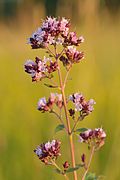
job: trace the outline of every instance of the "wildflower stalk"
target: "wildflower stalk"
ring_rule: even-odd
[[[94,106],[95,102],[92,98],[88,102],[85,98],[82,93],[77,92],[70,95],[68,100],[65,94],[65,89],[67,82],[69,73],[74,64],[79,63],[84,57],[84,53],[75,48],[80,45],[84,40],[83,36],[77,37],[75,32],[70,32],[70,21],[64,18],[47,17],[43,22],[41,27],[36,30],[29,39],[29,43],[33,49],[38,49],[40,48],[48,50],[46,52],[49,57],[44,56],[44,58],[35,57],[35,61],[28,59],[24,66],[25,72],[31,75],[32,82],[36,82],[41,81],[44,79],[48,79],[51,83],[51,84],[44,83],[44,85],[50,88],[56,88],[60,90],[62,94],[55,93],[51,93],[49,98],[43,97],[39,99],[38,106],[38,110],[44,113],[46,112],[53,113],[59,120],[61,124],[58,125],[56,129],[60,130],[64,129],[69,138],[69,145],[70,147],[72,167],[71,166],[68,170],[69,164],[67,160],[63,165],[64,169],[60,168],[56,163],[57,158],[61,155],[60,150],[61,141],[54,139],[45,143],[40,144],[34,151],[41,161],[42,162],[47,165],[52,165],[57,168],[57,172],[63,175],[66,180],[70,180],[69,179],[66,174],[67,173],[73,172],[74,180],[78,180],[76,170],[81,167],[81,163],[76,166],[75,159],[75,154],[73,138],[73,133],[75,133],[78,123],[91,113],[94,109],[93,104]],[[84,165],[85,171],[81,180],[85,180],[87,174],[89,170],[92,159],[94,152],[100,148],[104,145],[104,141],[106,137],[106,134],[102,128],[89,129],[83,128],[82,133],[80,129],[79,142],[88,144],[91,149],[90,157],[86,165],[85,158],[85,153],[81,157],[82,162]],[[67,71],[64,80],[62,76],[60,60]],[[53,74],[56,70],[58,72],[59,84],[53,81]],[[67,104],[71,100],[75,108],[68,109]],[[61,114],[62,112],[62,108],[64,109],[65,119],[67,121],[64,121]],[[58,48],[57,50],[58,45],[62,45],[62,50],[59,54]],[[72,127],[70,121],[70,117],[74,120],[74,124]],[[59,112],[55,112],[54,105],[59,109]],[[52,49],[48,48],[52,45]],[[76,120],[77,114],[79,113],[78,117]]]
[[[63,82],[61,73],[59,61],[58,62],[58,73],[60,84],[62,96],[63,98],[64,108],[66,119],[67,126],[68,130],[69,140],[71,152],[72,165],[74,169],[75,167],[75,154],[74,150],[73,135],[71,133],[70,120],[69,119],[67,107],[66,98],[64,88],[66,86],[63,86]],[[72,172],[74,173],[74,180],[77,180],[77,172],[76,171]]]
[[[88,163],[85,167],[86,169],[84,175],[83,174],[82,180],[85,180],[85,178],[89,170],[92,159],[95,151],[95,146],[93,146],[91,150],[90,158],[89,159]]]

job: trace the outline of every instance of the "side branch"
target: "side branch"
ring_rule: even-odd
[[[85,178],[89,170],[92,159],[94,154],[95,149],[94,145],[91,150],[90,158],[87,166],[86,167],[85,173],[84,174],[82,178],[82,180],[85,180]]]

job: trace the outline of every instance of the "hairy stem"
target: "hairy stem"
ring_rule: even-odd
[[[92,159],[94,154],[95,149],[94,145],[91,150],[91,152],[89,160],[87,165],[86,168],[85,172],[82,178],[82,180],[85,180],[85,178],[89,170]]]
[[[73,137],[71,133],[70,120],[69,119],[67,107],[66,98],[64,88],[62,77],[60,67],[59,61],[58,63],[58,73],[60,84],[62,96],[63,98],[64,108],[66,119],[67,126],[68,130],[69,139],[71,154],[72,163],[73,169],[75,166],[75,155],[74,148]],[[77,172],[76,171],[72,172],[74,173],[74,180],[77,180]]]

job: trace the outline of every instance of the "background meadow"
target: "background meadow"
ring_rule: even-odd
[[[95,109],[91,115],[86,118],[79,126],[92,128],[101,126],[105,129],[107,134],[106,143],[100,151],[95,154],[91,167],[91,171],[105,176],[105,179],[114,180],[120,180],[120,174],[119,166],[120,158],[120,121],[119,117],[120,111],[120,25],[119,4],[118,0],[115,7],[109,3],[105,6],[103,1],[92,1],[88,0],[82,1],[51,1],[51,3],[46,1],[17,1],[3,1],[0,4],[0,89],[0,172],[0,180],[33,180],[37,179],[44,180],[49,179],[53,180],[58,179],[62,179],[60,175],[54,173],[51,167],[47,167],[42,164],[36,156],[33,151],[36,146],[42,142],[47,141],[53,138],[58,138],[63,142],[61,150],[63,156],[57,160],[63,163],[69,152],[67,139],[64,133],[60,132],[57,134],[53,133],[55,128],[58,123],[58,121],[53,115],[37,111],[37,103],[39,99],[44,96],[49,96],[50,91],[55,92],[55,89],[50,89],[44,86],[43,83],[32,83],[30,78],[24,71],[24,62],[28,59],[34,59],[35,56],[44,57],[44,50],[31,50],[31,47],[27,43],[27,39],[37,28],[46,14],[50,15],[64,16],[70,18],[73,25],[73,30],[75,29],[79,35],[83,35],[86,41],[81,45],[81,49],[85,52],[85,59],[78,64],[74,65],[69,77],[71,78],[68,82],[66,92],[67,95],[74,92],[80,91],[88,98],[94,98],[96,102]],[[89,154],[84,145],[80,144],[76,138],[76,155],[77,163],[79,163],[81,155],[85,150],[88,158]],[[8,11],[4,7],[6,2],[10,2],[7,5]],[[81,178],[82,169],[79,173],[79,179]]]

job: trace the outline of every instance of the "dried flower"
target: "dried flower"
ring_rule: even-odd
[[[57,140],[52,140],[51,142],[49,141],[38,146],[34,151],[41,161],[45,163],[46,164],[51,164],[51,160],[53,160],[57,159],[57,157],[61,155],[60,152],[60,146],[61,142]]]
[[[93,130],[91,129],[89,129],[81,133],[80,132],[79,141],[82,142],[89,144],[89,146],[95,146],[96,150],[97,149],[104,145],[104,141],[106,137],[106,134],[102,128],[97,128]]]

